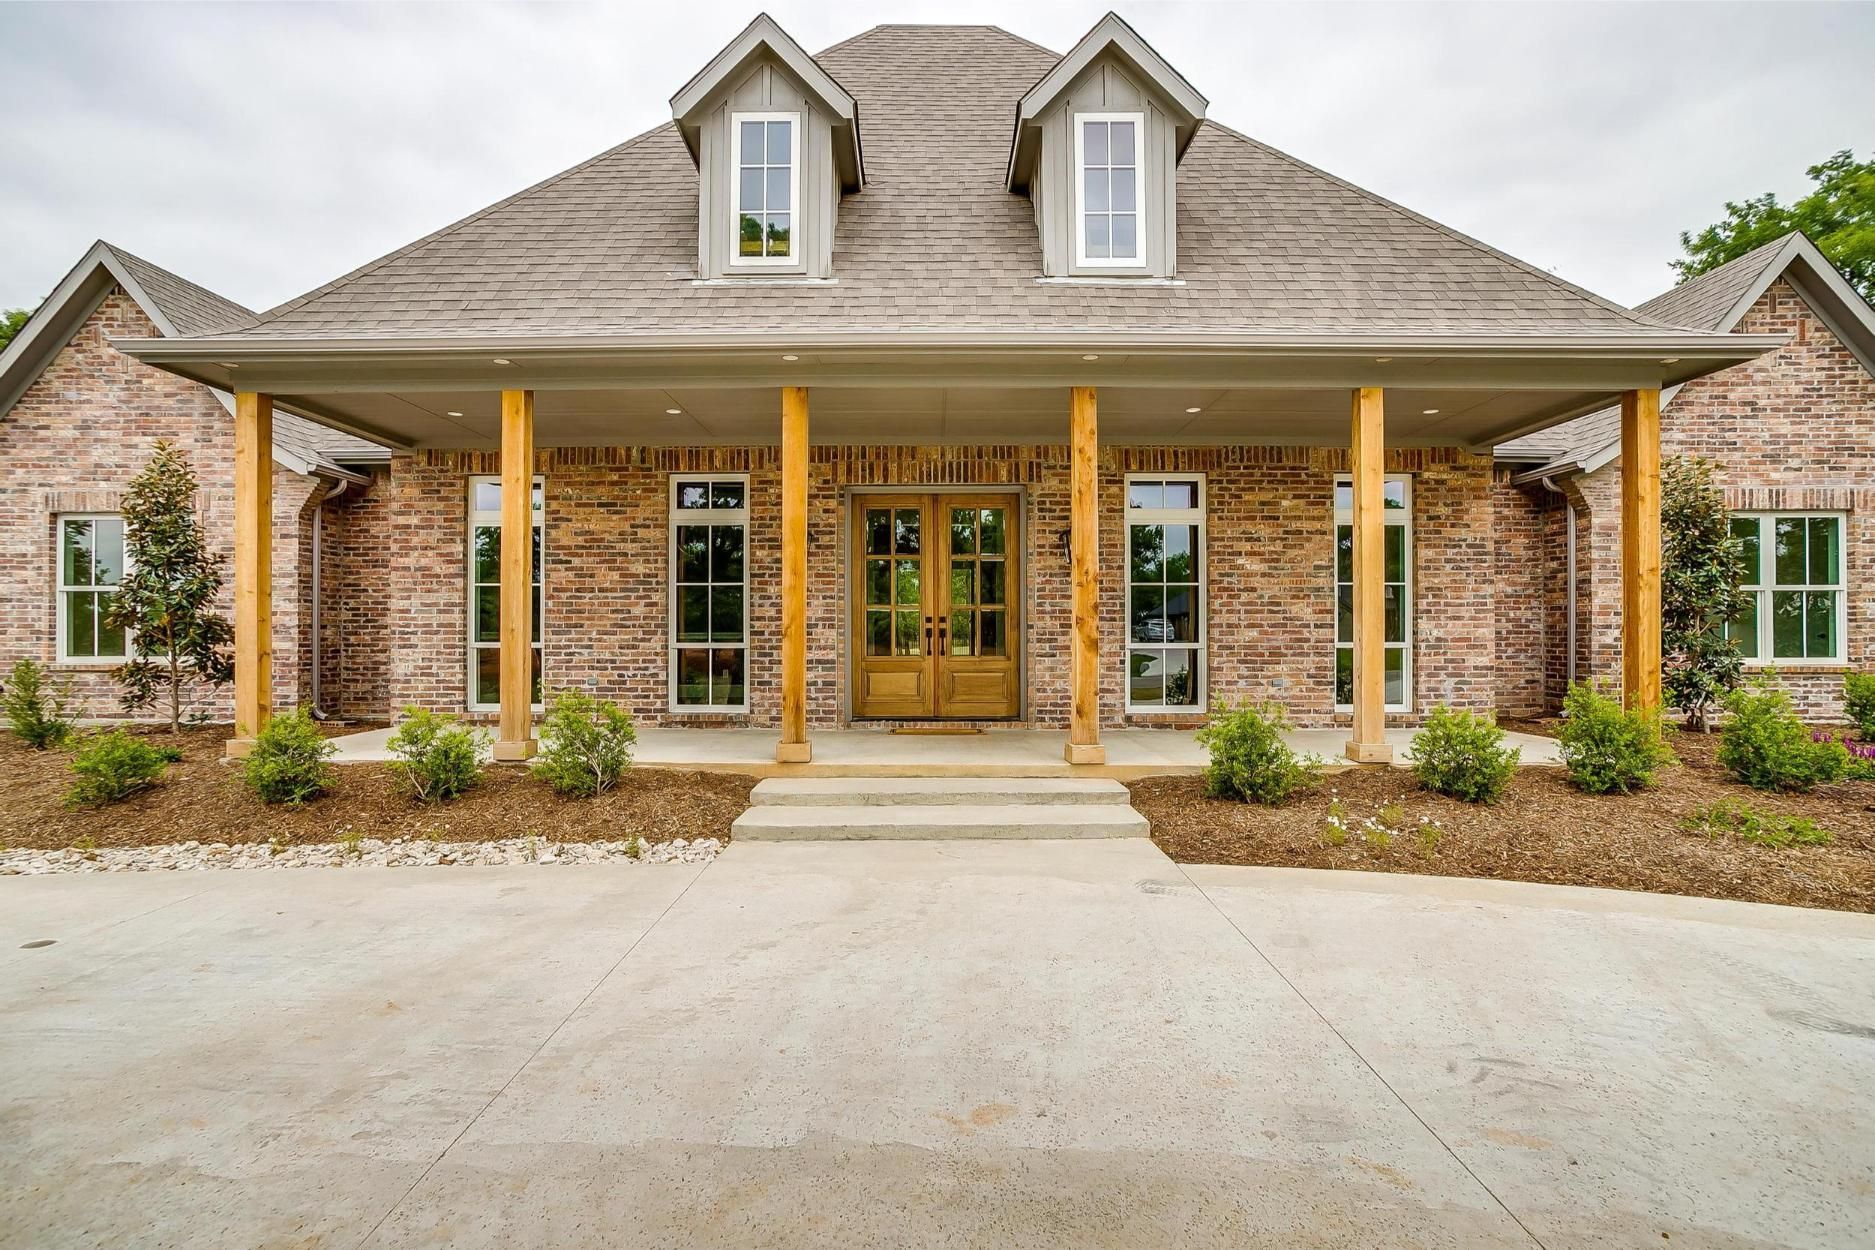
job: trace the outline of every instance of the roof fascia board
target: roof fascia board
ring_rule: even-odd
[[[149,297],[108,244],[99,239],[92,246],[31,315],[27,324],[0,355],[0,417],[9,411],[56,354],[66,346],[103,301],[112,284],[120,285],[164,336],[174,336],[177,331],[158,305]]]
[[[1025,187],[1032,172],[1034,147],[1025,134],[1050,106],[1099,57],[1111,51],[1143,76],[1180,112],[1180,156],[1206,114],[1209,101],[1122,18],[1110,11],[1022,97],[1018,104],[1005,181],[1012,192]]]
[[[698,154],[697,135],[700,123],[695,115],[753,59],[765,50],[795,77],[834,121],[836,131],[846,131],[845,151],[835,153],[842,166],[843,177],[850,189],[857,189],[864,181],[858,101],[766,13],[760,14],[670,99],[672,114],[694,160]]]

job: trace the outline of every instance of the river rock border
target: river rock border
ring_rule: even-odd
[[[468,842],[368,838],[350,842],[299,845],[202,843],[194,841],[153,846],[0,851],[0,875],[36,875],[79,872],[132,872],[234,869],[401,867],[460,865],[539,865],[706,863],[719,855],[723,844],[716,838],[649,843],[640,839],[582,842],[551,842],[537,838]]]

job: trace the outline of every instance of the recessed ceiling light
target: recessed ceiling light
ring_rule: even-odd
[[[1441,410],[1437,408],[1427,408],[1422,410],[1422,415],[1437,415]]]
[[[1679,358],[1664,358],[1660,363],[1667,364],[1674,364],[1679,362]]]
[[[1098,354],[1088,353],[1090,354],[1082,354],[1081,360],[1090,362],[1099,360],[1100,358]]]
[[[1376,363],[1390,363],[1392,359],[1391,357],[1376,357],[1375,359]]]
[[[511,364],[511,360],[504,358],[493,358],[492,363],[493,363],[499,366],[507,366]]]
[[[237,369],[239,365],[232,362],[221,362],[222,367],[229,369]]]
[[[460,418],[464,416],[463,411],[452,410],[448,410],[446,415],[453,418]]]
[[[1196,406],[1195,406],[1185,408],[1186,414],[1197,414],[1201,412],[1203,408]]]
[[[682,415],[683,411],[680,407],[670,407],[665,409],[666,415]]]
[[[794,362],[799,360],[799,356],[796,354],[783,354],[781,359],[786,362]]]

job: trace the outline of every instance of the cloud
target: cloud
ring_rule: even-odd
[[[14,119],[0,138],[0,306],[36,304],[95,237],[104,237],[256,308],[270,307],[669,118],[667,98],[750,18],[758,6],[695,0],[679,5],[11,5],[0,62]],[[1875,150],[1875,5],[1245,5],[1127,5],[1122,13],[1208,96],[1216,119],[1589,288],[1631,303],[1669,286],[1678,231],[1714,221],[1724,201],[1766,191],[1801,192],[1804,167],[1839,149]],[[837,1],[773,5],[774,16],[812,50],[882,21],[991,22],[1063,50],[1106,10],[1101,3],[1010,6],[962,0],[882,5]]]

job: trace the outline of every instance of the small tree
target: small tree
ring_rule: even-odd
[[[1735,641],[1725,636],[1724,625],[1741,611],[1745,601],[1739,587],[1746,573],[1742,543],[1730,533],[1730,518],[1713,478],[1713,464],[1705,459],[1680,457],[1668,462],[1662,475],[1662,622],[1663,688],[1669,703],[1684,713],[1689,728],[1707,731],[1709,715],[1742,680],[1743,661]]]
[[[126,711],[133,712],[166,703],[172,733],[179,731],[192,682],[217,687],[232,679],[231,625],[213,609],[224,582],[222,557],[210,551],[194,505],[199,484],[187,456],[169,441],[159,441],[148,465],[131,482],[123,503],[127,569],[104,614],[109,625],[125,630],[134,657],[116,670]]]

